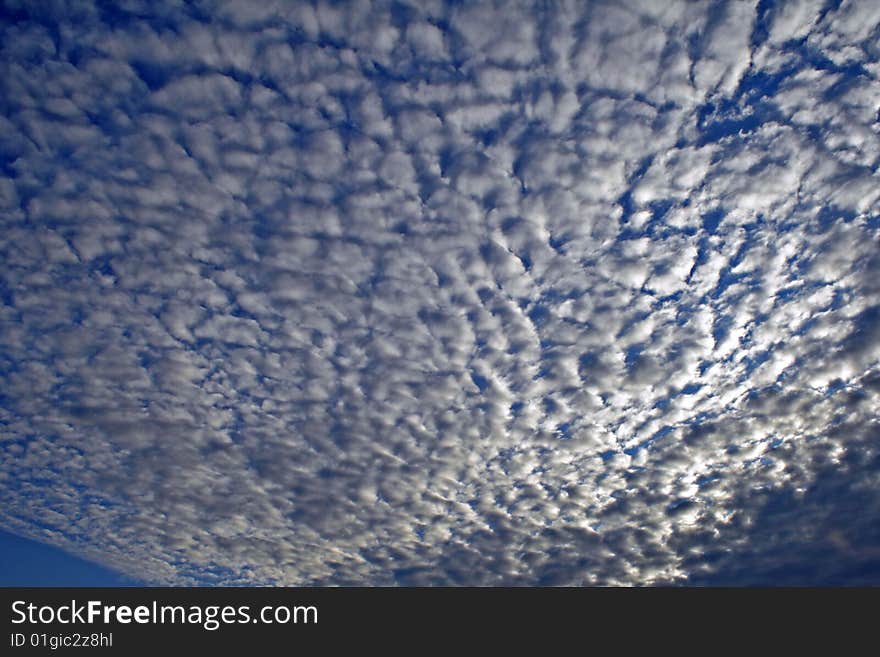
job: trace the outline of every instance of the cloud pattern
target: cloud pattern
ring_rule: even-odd
[[[880,249],[880,4],[867,0],[621,2],[98,2],[4,3],[0,84],[0,372],[0,525],[157,583],[328,585],[556,585],[702,583],[880,583]]]

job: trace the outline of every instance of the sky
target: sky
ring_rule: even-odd
[[[55,547],[6,532],[0,530],[0,586],[35,587],[114,587],[143,585],[143,583],[66,552]]]
[[[4,0],[0,23],[0,525],[0,555],[24,570],[0,570],[0,584],[45,578],[69,558],[96,584],[126,577],[156,585],[675,585],[880,584],[880,3],[873,0],[473,2],[61,1],[38,3]]]

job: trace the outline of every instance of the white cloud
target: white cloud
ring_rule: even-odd
[[[260,584],[615,584],[720,581],[786,566],[799,546],[824,546],[805,520],[839,538],[826,549],[868,560],[876,516],[835,521],[836,499],[874,503],[871,440],[877,405],[877,86],[876,13],[870,3],[844,2],[826,11],[814,3],[785,3],[769,12],[744,2],[401,5],[309,3],[219,3],[206,8],[212,22],[160,2],[108,16],[95,8],[57,8],[58,39],[38,15],[4,24],[0,180],[4,224],[0,246],[0,364],[6,382],[0,406],[4,527],[80,552],[149,581]],[[848,570],[828,567],[817,581],[848,581]]]

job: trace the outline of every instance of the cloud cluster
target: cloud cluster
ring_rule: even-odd
[[[878,414],[880,403],[880,9],[871,1],[458,3],[428,2],[70,2],[12,4],[0,22],[0,367],[4,382],[0,400],[0,524],[155,582],[261,584],[607,584],[880,581]]]

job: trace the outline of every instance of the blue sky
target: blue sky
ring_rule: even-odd
[[[78,557],[54,547],[5,532],[0,531],[0,586],[75,587],[79,586],[94,587],[111,587],[144,585],[137,580]]]
[[[880,401],[880,5],[869,0],[538,2],[83,2],[6,2],[0,21],[0,525],[6,578],[43,583],[58,571],[103,584],[123,575],[154,584],[319,585],[472,585],[833,584],[880,583],[878,420]]]

